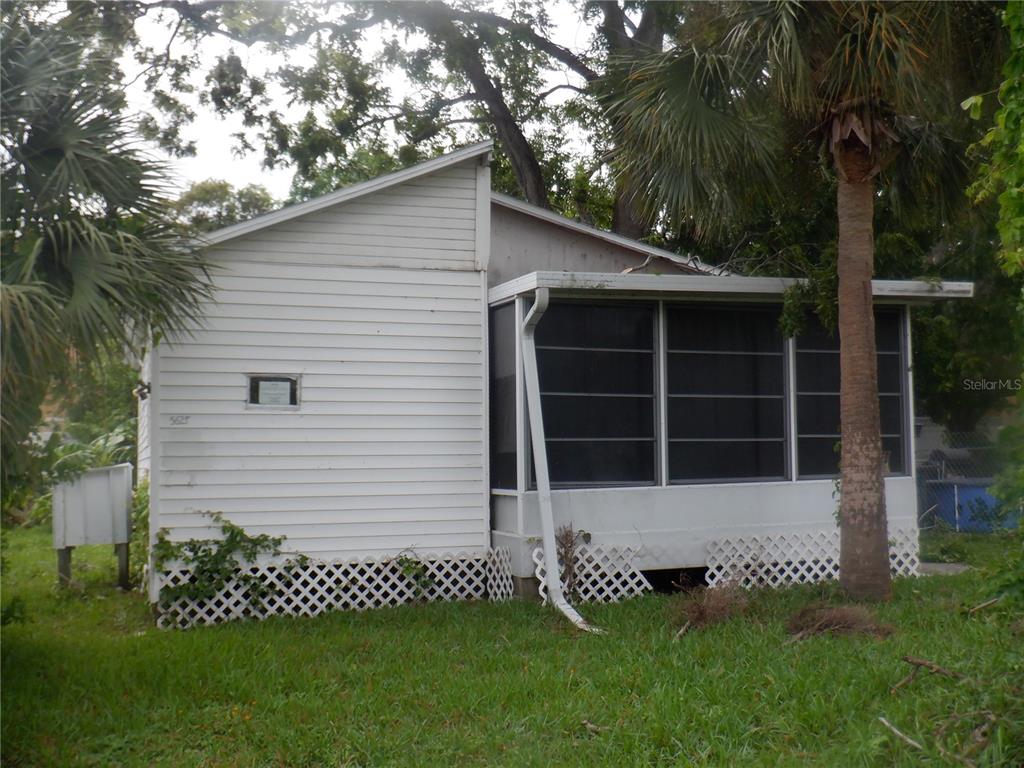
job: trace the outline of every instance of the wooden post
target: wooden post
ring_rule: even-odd
[[[118,586],[124,590],[130,590],[131,586],[130,582],[129,567],[129,543],[122,543],[120,544],[115,544],[114,548],[118,559]]]
[[[62,586],[70,585],[71,577],[72,547],[66,547],[57,549],[58,579],[58,584]]]

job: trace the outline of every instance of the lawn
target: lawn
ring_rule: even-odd
[[[76,589],[54,590],[55,560],[46,530],[10,530],[2,599],[23,598],[28,621],[4,627],[2,642],[2,758],[4,766],[53,765],[143,766],[534,765],[947,765],[939,748],[957,751],[990,711],[997,722],[977,765],[1024,764],[1024,626],[1019,615],[998,606],[969,615],[965,609],[984,601],[990,588],[982,571],[898,582],[895,601],[878,609],[878,617],[896,629],[889,638],[816,636],[787,645],[786,620],[795,610],[815,599],[837,600],[833,587],[811,587],[755,594],[750,615],[674,639],[679,598],[655,595],[617,605],[584,607],[585,615],[608,631],[601,636],[579,635],[551,611],[535,604],[438,604],[181,631],[156,630],[142,597],[114,590],[115,562],[108,547],[76,550]],[[1021,537],[963,538],[969,561],[993,568],[1022,544]],[[894,693],[889,690],[910,671],[903,655],[925,658],[965,676],[964,680],[923,673]],[[881,715],[924,749],[905,744],[878,722]]]

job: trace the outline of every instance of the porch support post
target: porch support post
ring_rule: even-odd
[[[535,471],[537,484],[543,546],[546,568],[546,584],[548,597],[552,604],[580,629],[592,632],[599,632],[598,628],[593,627],[568,603],[563,592],[555,538],[549,474],[534,332],[549,305],[549,289],[537,288],[534,303],[523,321],[522,332],[523,367]]]

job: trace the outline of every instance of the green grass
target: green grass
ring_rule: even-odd
[[[970,533],[957,533],[947,527],[942,530],[923,531],[920,539],[922,560],[933,562],[958,562],[977,567],[984,567],[1006,561],[1010,556],[1014,548],[1019,552],[1024,541],[1020,535],[1001,535]]]
[[[29,622],[4,627],[2,642],[2,757],[4,765],[104,766],[577,765],[909,766],[950,764],[938,753],[935,732],[951,715],[990,710],[999,722],[979,765],[1020,765],[1024,760],[1024,645],[1019,616],[999,607],[968,616],[964,609],[984,600],[989,589],[981,568],[959,576],[900,581],[893,602],[878,609],[879,619],[896,627],[889,639],[822,636],[786,645],[785,621],[794,610],[816,598],[836,599],[831,586],[755,594],[751,615],[673,640],[678,609],[673,597],[652,596],[613,606],[586,606],[583,613],[608,631],[602,636],[578,635],[551,611],[532,604],[438,604],[179,631],[156,630],[143,598],[114,590],[114,560],[108,547],[75,551],[75,591],[54,590],[55,560],[46,530],[10,531],[3,600],[19,595],[26,603]],[[926,658],[970,677],[965,683],[925,673],[893,695],[889,689],[909,671],[903,654]],[[969,719],[949,728],[942,745],[953,750],[978,722]],[[898,741],[877,720],[882,715],[925,747],[923,753]],[[999,545],[967,543],[971,553],[990,546],[989,558],[1022,543],[1006,536]]]

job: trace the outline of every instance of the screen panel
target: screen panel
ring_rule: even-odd
[[[517,488],[516,411],[516,346],[515,307],[514,302],[490,309],[489,337],[490,397],[489,432],[490,436],[490,476],[492,488],[513,489]]]
[[[652,485],[657,481],[656,460],[657,453],[655,367],[655,304],[597,303],[565,301],[552,303],[538,325],[535,336],[550,477],[553,486],[596,485]]]
[[[784,340],[778,326],[780,308],[774,307],[666,304],[666,380],[669,480],[674,483],[779,479],[786,475],[786,421]]]
[[[840,456],[836,448],[840,441],[840,367],[838,334],[830,334],[814,315],[808,315],[803,332],[796,337],[796,406],[798,478],[833,477],[838,475]],[[907,394],[905,390],[906,372],[901,309],[892,307],[875,308],[875,328],[882,446],[886,474],[902,474],[906,472],[906,434]]]

